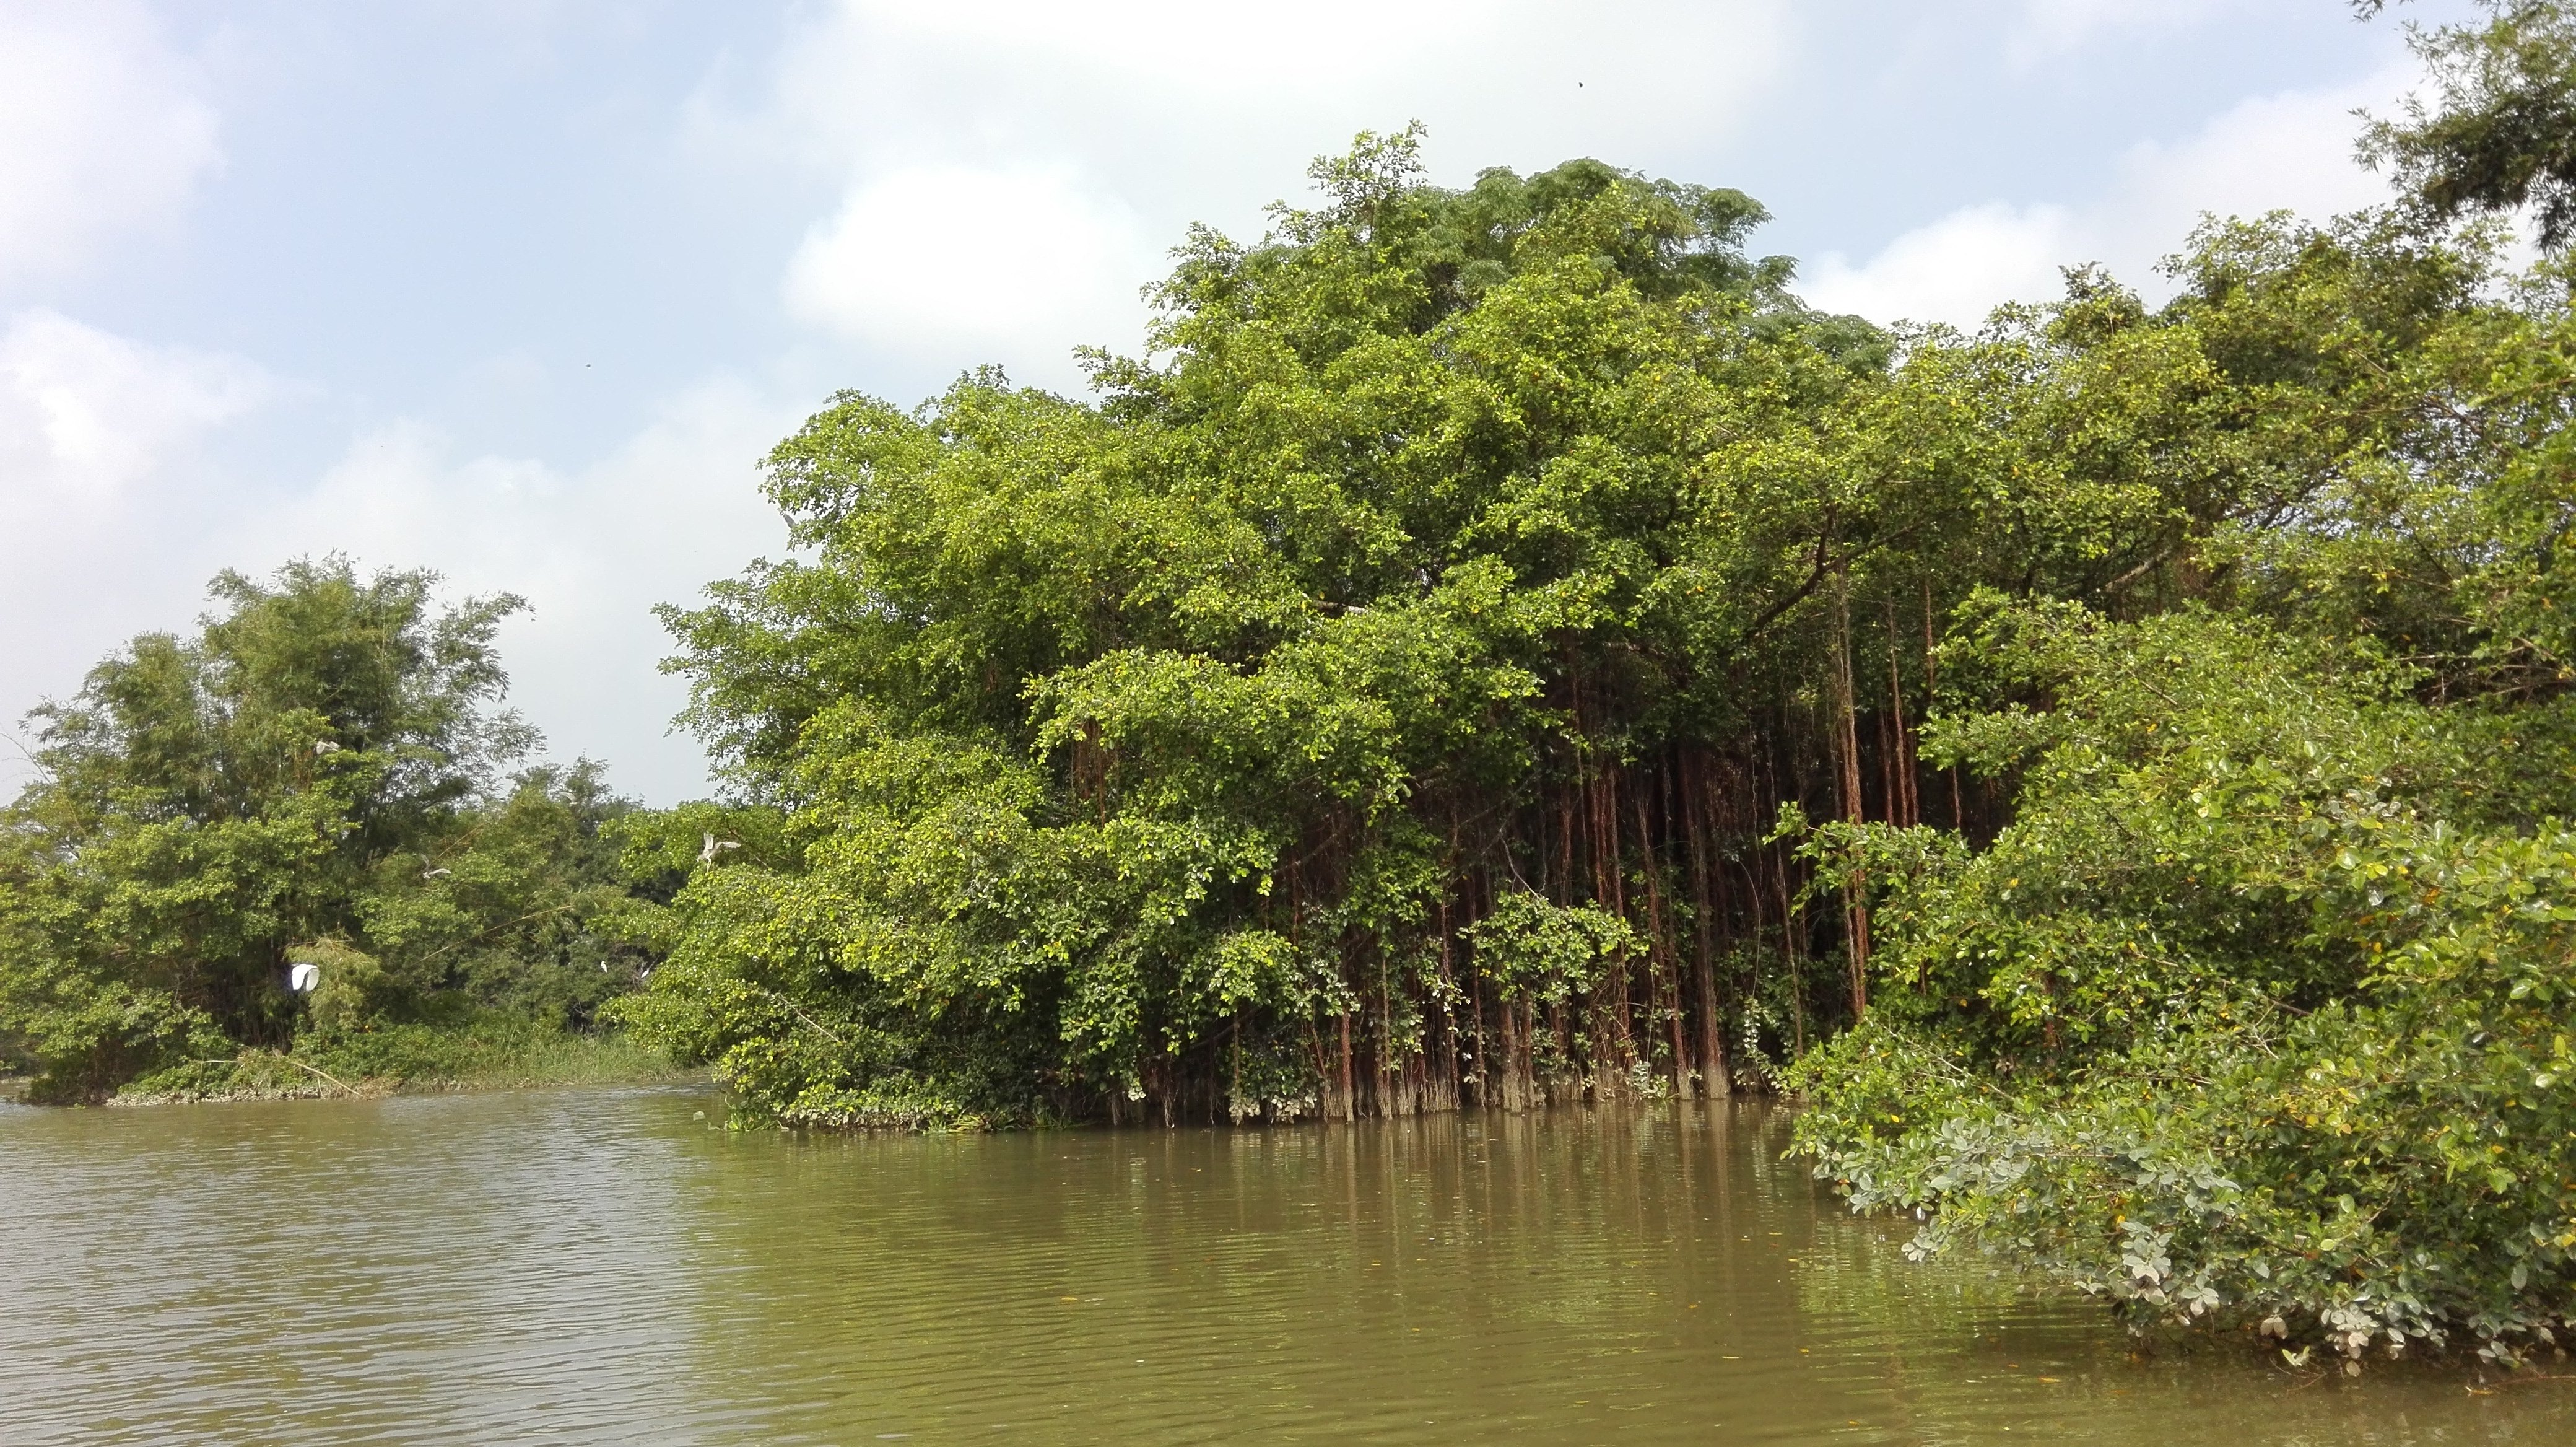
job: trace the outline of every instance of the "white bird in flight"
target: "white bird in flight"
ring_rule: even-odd
[[[720,841],[711,833],[704,833],[703,838],[703,847],[698,861],[703,864],[710,864],[714,862],[721,851],[740,849],[741,845],[734,841]]]

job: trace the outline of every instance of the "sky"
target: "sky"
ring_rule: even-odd
[[[558,757],[606,760],[613,785],[656,804],[710,793],[705,754],[669,721],[686,700],[652,611],[785,546],[759,490],[760,455],[843,388],[911,404],[986,362],[1030,384],[1078,392],[1077,345],[1138,349],[1148,284],[1193,221],[1256,239],[1269,202],[1306,200],[1305,164],[1367,130],[1422,122],[1434,181],[1591,156],[1657,177],[1744,189],[1773,212],[1754,249],[1799,258],[1799,292],[1825,309],[1973,326],[1996,303],[2052,296],[2062,266],[2098,261],[2146,293],[2202,213],[2331,215],[2386,196],[2352,154],[2356,107],[2385,111],[2419,79],[2394,22],[2357,23],[2342,0],[1307,0],[1299,6],[1070,1],[424,0],[404,6],[0,0],[0,788],[27,778],[25,709],[76,692],[86,669],[140,631],[188,628],[213,574],[339,551],[366,567],[432,567],[451,597],[513,591],[531,604],[501,634],[512,699]],[[2427,24],[2462,15],[2465,0],[2420,0],[2404,10]]]

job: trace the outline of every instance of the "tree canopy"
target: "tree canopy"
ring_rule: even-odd
[[[1361,136],[1256,243],[1192,230],[1138,356],[1088,351],[1089,396],[1068,398],[978,370],[916,408],[844,392],[768,455],[766,480],[795,548],[663,614],[727,797],[648,814],[608,795],[594,766],[531,770],[491,643],[512,598],[436,606],[429,576],[300,563],[265,585],[226,574],[198,634],[142,636],[39,715],[43,775],[0,817],[0,1044],[72,1099],[260,1047],[496,1008],[576,1025],[600,1017],[718,1073],[742,1122],[824,1126],[1323,1119],[1761,1090],[1799,1095],[1798,1148],[1861,1207],[1915,1212],[1918,1251],[1989,1250],[2099,1291],[2134,1322],[2241,1323],[2303,1360],[2465,1341],[2499,1361],[2557,1342],[2576,1303],[2576,562],[2576,302],[2568,9],[2492,0],[2488,24],[2418,34],[2443,98],[2365,136],[2412,195],[2351,217],[2208,220],[2169,262],[2160,304],[2093,266],[1971,332],[1822,315],[1796,298],[1791,263],[1747,250],[1764,212],[1750,197],[1583,161],[1446,188],[1424,176],[1417,132]],[[2518,267],[2504,212],[2536,208],[2545,259]],[[295,960],[324,965],[311,1000],[285,988]]]
[[[2390,168],[2426,211],[2448,220],[2469,213],[2502,214],[2532,208],[2543,248],[2559,251],[2576,237],[2576,7],[2565,0],[2479,0],[2489,16],[2487,24],[2410,29],[2410,44],[2426,65],[2439,95],[2433,104],[2411,99],[2402,119],[2376,121],[2364,134],[2364,155]],[[2382,12],[2387,0],[2357,0],[2356,10],[2366,16]]]
[[[2043,1261],[2147,1318],[2240,1318],[2348,1351],[2463,1332],[2503,1356],[2563,1314],[2570,1275],[2564,1024],[2567,730],[2568,275],[2505,268],[2502,232],[2401,207],[2331,222],[2212,221],[2173,262],[2164,305],[2080,267],[2055,305],[2005,308],[1975,334],[1818,315],[1794,298],[1788,262],[1746,254],[1754,202],[1585,162],[1446,190],[1423,179],[1409,132],[1316,164],[1317,206],[1281,209],[1258,244],[1192,232],[1141,357],[1092,353],[1090,401],[973,374],[915,410],[845,393],[770,454],[769,486],[801,549],[669,612],[698,727],[725,757],[735,800],[701,821],[742,847],[699,863],[674,901],[668,966],[617,1010],[648,1037],[716,1065],[746,1119],[808,1124],[1273,1119],[1791,1087],[1808,1097],[1801,1145],[1863,1205],[1922,1208],[1926,1251],[1973,1244]]]
[[[226,572],[209,589],[216,608],[192,636],[147,632],[95,667],[74,698],[37,709],[39,774],[0,815],[0,1049],[40,1071],[39,1097],[92,1099],[149,1073],[221,1071],[242,1047],[282,1048],[316,1027],[348,1034],[385,1021],[452,1017],[479,1007],[574,1024],[635,979],[641,955],[607,924],[636,907],[606,827],[630,808],[605,790],[597,766],[519,768],[536,736],[496,703],[506,685],[493,638],[520,600],[503,595],[440,608],[428,572],[360,573],[338,558],[292,563],[267,583]],[[323,983],[308,1007],[289,987],[289,964],[318,961]]]

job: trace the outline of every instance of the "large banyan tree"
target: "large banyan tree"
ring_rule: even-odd
[[[1183,248],[1144,361],[1096,357],[1088,404],[972,378],[913,414],[846,396],[773,454],[772,489],[806,549],[675,615],[701,727],[728,753],[740,797],[688,817],[702,860],[677,902],[674,955],[629,1018],[718,1067],[751,1116],[821,1123],[1052,1116],[1176,1120],[1383,1113],[1779,1084],[1803,1096],[1797,1144],[1855,1203],[1921,1219],[1915,1250],[1986,1249],[2102,1294],[2131,1319],[2239,1327],[2300,1363],[2464,1342],[2508,1362],[2576,1331],[2576,284],[2567,201],[2573,0],[2484,0],[2485,24],[2418,33],[2442,102],[2367,134],[2415,196],[2323,225],[2271,218],[2203,226],[2157,308],[2084,267],[2053,306],[2003,308],[1974,336],[1819,317],[1786,293],[1787,263],[1746,257],[1751,201],[1581,163],[1450,191],[1422,184],[1403,136],[1317,167],[1329,199],[1248,249],[1201,231]],[[2517,269],[2490,214],[2529,203],[2547,252]]]
[[[1421,179],[1410,133],[1317,164],[1320,208],[1283,211],[1259,246],[1198,229],[1178,251],[1144,358],[1090,354],[1094,400],[1071,400],[978,372],[914,411],[845,393],[771,454],[768,486],[801,548],[668,615],[696,692],[691,720],[726,756],[737,795],[682,902],[677,951],[629,1016],[650,1034],[712,1061],[752,1112],[796,1122],[1348,1116],[1733,1087],[1868,1008],[1866,884],[1819,889],[1782,816],[1990,829],[2000,795],[1916,758],[1917,727],[1942,684],[1935,636],[1975,588],[2108,603],[2194,586],[2177,548],[2265,483],[2214,435],[2207,367],[2151,330],[2128,294],[2080,273],[2065,307],[2004,320],[1979,338],[1891,336],[1788,295],[1789,263],[1743,250],[1764,212],[1742,193],[1651,181],[1589,160],[1444,190]]]

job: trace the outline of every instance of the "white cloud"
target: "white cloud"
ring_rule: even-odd
[[[2245,100],[2178,145],[2142,144],[2123,158],[2116,198],[2106,210],[2104,231],[2195,217],[2203,211],[2219,215],[2257,215],[2280,208],[2319,218],[2387,199],[2387,180],[2364,168],[2354,155],[2358,107],[2385,110],[2416,78],[2412,70],[2381,75],[2363,84],[2318,92],[2298,92]],[[2163,243],[2169,248],[2182,239],[2176,233]]]
[[[279,395],[281,385],[255,363],[237,356],[135,342],[44,309],[20,313],[0,335],[0,496],[16,507],[37,507],[112,496],[195,446],[208,431],[242,416]]]
[[[1417,52],[1512,19],[1529,19],[1528,8],[1493,4],[1388,3],[1384,0],[1307,0],[1292,17],[1254,7],[1212,7],[1199,0],[1119,0],[1071,7],[1056,0],[973,0],[926,6],[907,0],[846,0],[844,14],[872,31],[980,51],[1012,49],[1057,65],[1142,80],[1159,88],[1240,94],[1316,85],[1345,85],[1375,72],[1409,65]]]
[[[908,352],[1006,341],[1032,333],[1078,341],[1129,342],[1144,316],[1133,295],[1157,257],[1135,217],[1116,202],[1085,194],[1068,171],[989,171],[947,167],[898,171],[855,190],[835,217],[809,234],[789,265],[783,291],[792,316],[831,331]]]
[[[1971,328],[2000,302],[2050,300],[2060,293],[2060,267],[2096,261],[2152,298],[2164,290],[2154,266],[2181,247],[2203,214],[2254,216],[2281,208],[2319,219],[2386,199],[2386,183],[2353,158],[2354,108],[2384,104],[2414,78],[2394,71],[2357,86],[2256,98],[2239,104],[2179,143],[2141,144],[2119,160],[2104,190],[2083,205],[1969,206],[1901,235],[1863,263],[1828,253],[1809,268],[1801,292],[1816,306],[1884,320],[1938,321]]]
[[[18,714],[47,694],[67,693],[97,656],[138,630],[178,625],[190,615],[202,581],[223,564],[190,552],[232,502],[204,452],[224,431],[297,391],[244,357],[134,341],[44,309],[18,313],[0,332],[0,570],[0,732],[12,732]],[[0,790],[15,781],[24,765],[14,749],[0,748]]]
[[[198,180],[221,163],[217,119],[192,65],[172,50],[147,11],[129,0],[76,4],[14,4],[0,7],[0,281],[70,269],[85,263],[100,244],[134,228],[161,225],[174,217]]]
[[[547,733],[555,757],[584,753],[610,761],[617,786],[665,802],[706,792],[705,759],[693,740],[666,732],[686,689],[651,666],[671,648],[650,611],[783,546],[783,531],[758,489],[757,460],[806,410],[766,389],[718,379],[661,401],[652,422],[593,463],[572,469],[525,457],[464,452],[434,426],[402,419],[369,429],[319,474],[284,480],[230,476],[207,455],[219,431],[300,392],[244,359],[140,344],[50,313],[29,313],[0,340],[0,734],[43,696],[70,693],[88,666],[140,630],[180,628],[202,608],[204,582],[227,566],[260,575],[295,557],[344,551],[366,568],[427,566],[444,574],[451,595],[518,592],[533,611],[505,625],[500,645],[514,682],[511,702]],[[24,761],[0,742],[0,793],[24,775]]]
[[[729,169],[779,165],[804,174],[823,212],[782,267],[781,297],[791,318],[827,334],[935,363],[915,377],[997,359],[1028,379],[1061,386],[1076,380],[1067,353],[1082,342],[1133,350],[1142,338],[1138,288],[1161,277],[1187,223],[1207,220],[1241,236],[1260,232],[1264,203],[1303,191],[1297,178],[1313,155],[1343,150],[1357,131],[1427,123],[1434,174],[1459,182],[1487,163],[1533,169],[1585,154],[1683,171],[1744,123],[1787,65],[1789,0],[1605,0],[1585,7],[1530,0],[1318,0],[1297,10],[1136,0],[1077,6],[1018,0],[940,5],[844,0],[791,33],[750,98],[699,97],[690,136],[697,151]]]
[[[844,0],[782,46],[772,94],[748,123],[775,143],[874,172],[905,158],[1084,153],[1127,165],[1123,180],[1186,193],[1211,183],[1212,173],[1168,170],[1175,155],[1228,160],[1227,173],[1243,171],[1243,145],[1290,146],[1294,160],[1345,143],[1354,131],[1426,120],[1442,143],[1489,161],[1535,144],[1692,154],[1742,120],[1786,64],[1787,0],[1604,0],[1579,7],[1548,0],[1313,0],[1294,11],[1171,0],[1110,0],[1076,7],[1042,0],[970,0],[935,6],[904,0]]]
[[[2007,54],[2016,65],[2026,65],[2063,55],[2109,34],[2125,31],[2185,29],[2249,7],[2249,0],[2024,0],[2019,25],[2008,35]]]
[[[501,643],[513,683],[510,702],[546,733],[553,757],[585,754],[610,762],[612,784],[662,803],[706,793],[705,760],[694,739],[669,734],[669,720],[685,702],[685,685],[651,667],[672,645],[650,611],[657,602],[689,603],[704,583],[736,574],[752,557],[781,550],[784,530],[758,490],[757,460],[804,410],[741,384],[719,379],[667,400],[652,423],[592,465],[569,470],[523,457],[457,455],[450,438],[415,420],[391,422],[359,438],[310,490],[239,521],[208,541],[201,571],[228,564],[256,572],[300,555],[342,550],[368,566],[427,566],[441,572],[452,595],[513,592],[529,600],[530,613],[505,625]]]
[[[1830,312],[1853,313],[1879,320],[1911,319],[1974,325],[2000,300],[2043,297],[2054,293],[2074,245],[2075,219],[2063,206],[2043,205],[2021,208],[1995,203],[1963,209],[1900,236],[1864,265],[1855,266],[1836,253],[1821,258],[1800,290],[1809,302]]]

